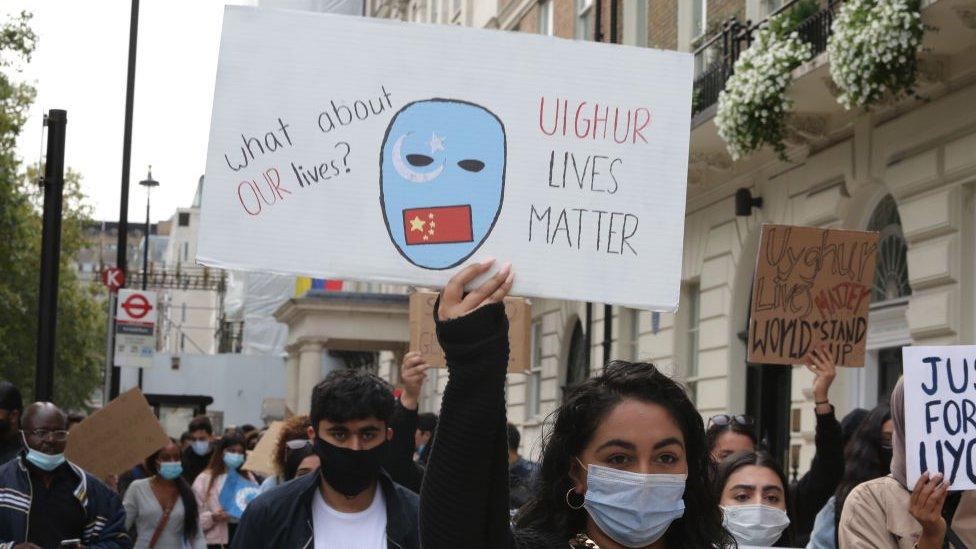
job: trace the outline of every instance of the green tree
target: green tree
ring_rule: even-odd
[[[42,189],[38,186],[37,169],[23,166],[15,151],[16,141],[26,121],[28,110],[35,97],[35,90],[29,83],[14,81],[22,63],[28,62],[38,39],[30,27],[30,14],[22,13],[4,21],[0,31],[0,377],[10,380],[20,387],[28,401],[33,399],[34,387],[42,216]],[[84,226],[91,214],[80,188],[80,175],[70,170],[66,173],[62,224],[55,375],[55,401],[64,408],[85,408],[87,399],[100,384],[104,355],[106,314],[97,287],[80,285],[71,259],[86,244]]]

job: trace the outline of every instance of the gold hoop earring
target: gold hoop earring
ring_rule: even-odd
[[[573,505],[570,500],[570,495],[574,493],[574,488],[570,488],[567,492],[565,498],[567,504],[570,509],[575,510],[581,510],[584,506],[583,500],[577,507]]]

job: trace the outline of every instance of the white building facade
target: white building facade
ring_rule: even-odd
[[[856,407],[870,408],[886,397],[901,371],[901,346],[925,344],[971,344],[976,338],[974,187],[976,183],[976,9],[958,0],[923,1],[923,21],[940,29],[926,35],[918,92],[927,99],[892,101],[868,113],[847,113],[837,104],[825,52],[794,72],[789,94],[796,100],[785,162],[767,149],[735,162],[729,157],[714,125],[714,104],[706,105],[693,115],[681,298],[677,314],[661,314],[602,304],[533,299],[532,361],[527,374],[508,374],[508,418],[522,428],[524,452],[536,455],[544,418],[559,405],[567,388],[600,372],[608,359],[649,360],[685,383],[704,418],[723,412],[748,413],[760,419],[760,436],[783,458],[792,474],[804,471],[812,457],[815,419],[807,369],[746,363],[745,334],[760,225],[768,223],[879,231],[880,249],[871,309],[866,367],[842,369],[830,394],[840,416]],[[562,0],[489,2],[420,0],[384,2],[366,1],[366,15],[539,32],[570,38],[589,35],[578,26],[593,24],[595,2]],[[322,354],[332,346],[356,346],[327,336],[336,326],[322,322],[318,341],[305,331],[303,342],[290,337],[287,400],[296,412],[308,411],[303,396],[324,373]],[[654,11],[669,3],[619,2],[616,33],[605,29],[603,38],[640,46],[647,45],[658,21],[670,19]],[[684,2],[673,3],[676,47],[689,51],[714,2],[702,0],[701,11]],[[406,323],[406,307],[386,302],[389,310],[364,305],[364,316],[357,318],[354,303],[341,313],[354,332],[368,333],[378,316],[391,315]],[[379,371],[395,382],[397,356],[405,350],[405,335],[392,329],[369,349],[385,350]],[[300,316],[306,323],[328,307],[300,298],[279,310],[279,320],[293,324]],[[448,376],[442,371],[433,371],[421,409],[436,412]],[[734,195],[742,187],[764,202],[747,217],[736,217]],[[741,2],[741,15],[757,19],[777,7],[749,0]],[[613,3],[607,0],[601,6],[607,19]]]

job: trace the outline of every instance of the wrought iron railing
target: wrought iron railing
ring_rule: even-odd
[[[723,24],[721,30],[695,49],[696,65],[697,72],[693,88],[693,98],[692,115],[697,115],[717,103],[719,94],[732,74],[734,65],[742,51],[747,48],[751,42],[753,32],[767,23],[769,18],[794,8],[800,0],[791,0],[754,26],[748,19],[743,23],[731,18]],[[827,42],[839,0],[829,0],[824,7],[798,24],[795,30],[803,41],[812,45],[814,57],[826,50]],[[720,48],[720,54],[708,56],[709,51]]]

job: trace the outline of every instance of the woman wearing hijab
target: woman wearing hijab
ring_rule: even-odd
[[[905,420],[903,379],[899,379],[891,395],[891,418],[894,425],[892,444],[891,474],[860,484],[850,492],[843,507],[838,533],[840,549],[867,547],[885,549],[941,549],[945,547],[964,549],[976,547],[976,491],[950,492],[940,473],[923,473],[910,492],[907,485],[905,450]]]

